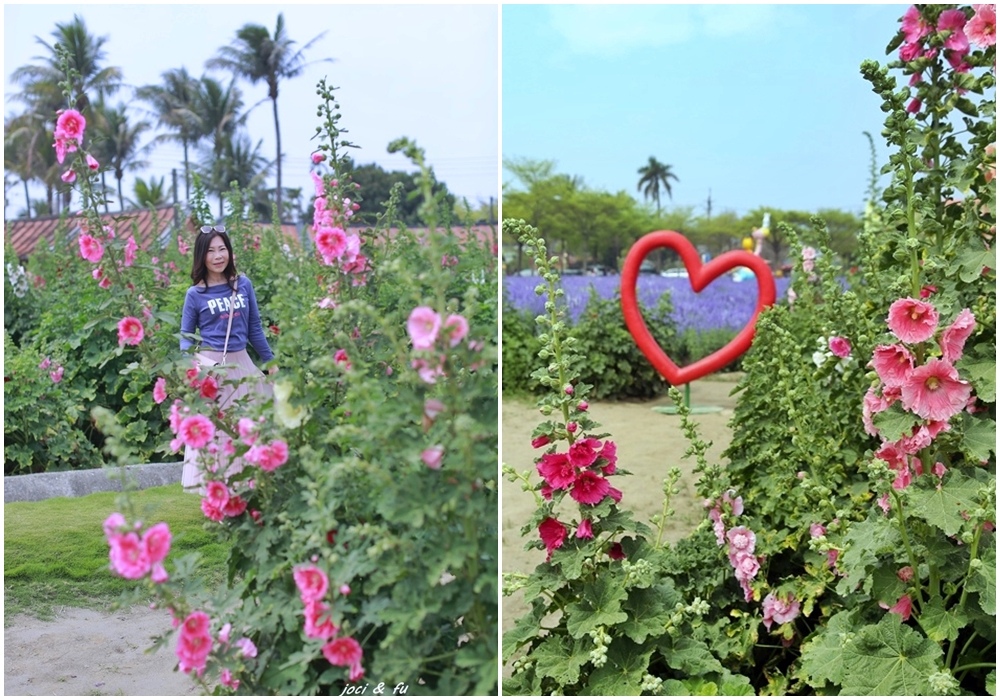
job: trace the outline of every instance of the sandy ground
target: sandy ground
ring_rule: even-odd
[[[663,500],[662,482],[671,466],[681,469],[680,493],[673,497],[671,504],[676,513],[667,525],[666,540],[675,541],[689,533],[706,514],[694,492],[697,475],[693,475],[694,459],[680,459],[688,445],[680,429],[680,417],[653,411],[657,406],[674,406],[671,398],[664,397],[642,402],[592,402],[589,410],[593,418],[618,446],[618,466],[633,473],[629,476],[612,477],[612,484],[623,492],[621,506],[633,512],[639,520],[651,525],[650,517],[661,512]],[[713,443],[707,457],[715,462],[729,443],[732,434],[728,427],[738,396],[730,396],[739,375],[715,375],[691,383],[691,405],[696,408],[716,407],[723,410],[692,416],[699,425],[702,439]],[[527,573],[544,560],[544,550],[524,550],[524,544],[535,535],[522,537],[520,531],[535,509],[533,495],[522,491],[520,486],[505,479],[502,485],[502,571]],[[530,468],[537,484],[534,461],[544,450],[530,447],[530,437],[534,427],[544,419],[531,402],[504,399],[502,410],[502,461],[520,472]],[[502,628],[507,631],[527,608],[518,593],[502,601]]]
[[[65,696],[124,695],[128,696],[197,695],[199,688],[183,674],[172,671],[178,660],[169,648],[162,648],[151,654],[144,653],[151,645],[151,638],[170,629],[170,615],[167,611],[136,608],[127,611],[105,612],[74,608],[58,610],[56,620],[43,621],[24,615],[13,617],[4,631],[4,696]]]

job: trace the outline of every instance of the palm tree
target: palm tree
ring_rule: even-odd
[[[254,213],[262,220],[269,220],[272,214],[271,207],[263,185],[274,164],[261,154],[262,140],[253,145],[248,134],[243,131],[228,138],[221,163],[221,175],[227,186],[251,191]]]
[[[150,85],[139,88],[136,92],[137,97],[150,103],[158,119],[158,125],[164,127],[173,132],[157,136],[155,142],[169,141],[180,142],[183,148],[185,187],[185,201],[190,200],[190,174],[189,147],[196,144],[204,135],[202,120],[196,109],[196,103],[199,87],[199,81],[188,74],[185,68],[167,70],[162,76],[163,85]]]
[[[222,216],[223,194],[226,190],[225,167],[223,162],[227,143],[245,121],[246,115],[239,114],[243,104],[242,96],[234,80],[226,87],[212,78],[203,76],[199,83],[199,88],[194,101],[195,112],[200,116],[202,129],[201,134],[207,141],[207,153],[202,159],[203,180],[208,191],[219,194],[220,216]]]
[[[648,163],[637,170],[640,176],[637,187],[646,199],[653,199],[656,204],[658,217],[660,213],[660,191],[663,190],[672,198],[670,179],[680,180],[671,170],[672,166],[659,162],[655,157],[650,156]]]
[[[87,115],[90,99],[101,99],[113,95],[121,85],[122,71],[117,67],[101,67],[106,55],[103,46],[108,37],[95,37],[89,34],[83,20],[76,15],[71,23],[57,24],[51,35],[57,40],[52,46],[36,36],[36,40],[50,52],[48,56],[34,57],[43,65],[27,65],[15,69],[11,76],[13,82],[24,86],[24,92],[17,96],[27,104],[39,107],[46,106],[51,114],[65,105],[58,83],[67,79],[55,46],[60,44],[68,53],[69,67],[75,71],[72,88],[77,97],[74,106]]]
[[[27,209],[26,217],[31,218],[31,203],[29,185],[32,180],[39,179],[44,183],[44,177],[47,164],[42,149],[49,148],[54,137],[51,130],[47,130],[45,122],[29,111],[20,115],[5,120],[4,137],[4,170],[14,174],[22,181]]]
[[[323,36],[325,32],[315,37],[299,50],[293,53],[294,42],[286,34],[283,15],[279,13],[273,38],[264,26],[248,23],[238,30],[233,45],[221,47],[217,56],[207,61],[207,67],[228,70],[247,79],[252,85],[264,80],[268,87],[268,96],[272,102],[277,144],[276,169],[277,185],[276,189],[278,219],[282,220],[282,201],[281,138],[277,103],[279,80],[298,76],[308,64],[304,60],[303,52]],[[329,62],[333,59],[321,59]]]
[[[141,178],[136,178],[133,188],[136,204],[140,207],[158,207],[166,203],[166,198],[164,180],[163,176],[158,179],[151,177],[148,183]]]
[[[149,145],[140,147],[139,143],[141,135],[150,129],[151,125],[145,121],[130,121],[124,104],[119,104],[115,109],[101,103],[96,103],[95,108],[96,122],[95,149],[100,154],[97,159],[112,169],[117,180],[118,197],[120,209],[124,211],[125,203],[122,187],[122,179],[126,170],[136,170],[149,165],[142,157],[149,150]]]

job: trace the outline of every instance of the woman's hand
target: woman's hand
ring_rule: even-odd
[[[268,375],[273,375],[277,373],[279,369],[277,365],[272,365],[268,370]]]

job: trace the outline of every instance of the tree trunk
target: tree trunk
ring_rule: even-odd
[[[119,176],[116,172],[116,177],[118,181],[119,207],[119,211],[125,211],[125,205],[123,196],[122,191],[122,181],[123,173]]]
[[[190,202],[190,183],[189,162],[188,143],[187,139],[183,139],[184,164],[185,186],[185,203]]]
[[[25,194],[26,206],[26,218],[31,219],[31,205],[28,180],[24,178],[23,182]]]
[[[282,192],[281,143],[277,101],[277,97],[272,98],[274,119],[276,132],[277,154],[276,166],[277,186],[276,196],[277,210],[277,215],[279,223],[283,223],[282,206]]]

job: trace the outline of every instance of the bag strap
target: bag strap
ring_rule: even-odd
[[[234,288],[230,300],[230,310],[224,347],[222,359],[220,364],[225,364],[227,356],[229,340],[232,326],[234,311],[234,307],[236,296],[236,288]],[[238,279],[235,284],[238,285]]]

